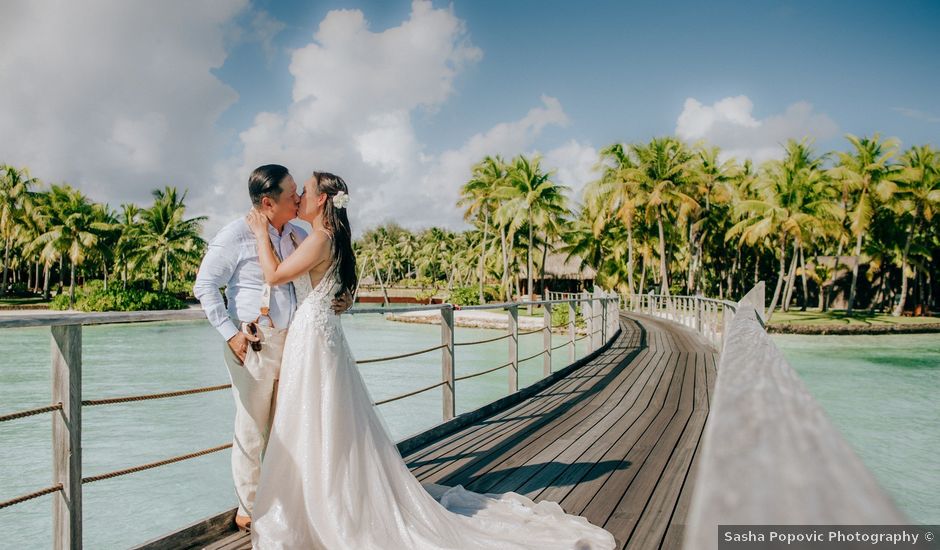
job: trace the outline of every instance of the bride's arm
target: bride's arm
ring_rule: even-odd
[[[259,255],[259,259],[266,282],[274,287],[292,281],[300,275],[309,271],[329,257],[330,252],[328,239],[316,238],[312,235],[303,241],[283,262],[279,262],[274,252],[272,244],[267,232],[267,219],[254,209],[249,216],[249,223],[256,238]],[[264,225],[260,222],[259,217],[263,219]]]

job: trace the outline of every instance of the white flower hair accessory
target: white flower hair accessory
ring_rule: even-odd
[[[342,191],[338,191],[333,197],[333,205],[337,208],[342,209],[346,207],[350,199],[349,195]]]

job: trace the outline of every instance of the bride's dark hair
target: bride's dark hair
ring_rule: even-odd
[[[356,288],[358,280],[356,270],[355,254],[352,246],[351,229],[345,207],[339,209],[333,204],[333,200],[337,193],[342,192],[348,195],[348,187],[342,178],[331,173],[314,171],[312,175],[315,179],[318,192],[329,196],[324,204],[323,222],[326,230],[332,234],[332,255],[333,265],[331,269],[338,275],[341,287],[336,296],[340,296],[347,289],[351,294]]]

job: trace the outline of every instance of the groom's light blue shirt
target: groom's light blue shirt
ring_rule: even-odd
[[[240,331],[237,322],[254,320],[260,314],[261,294],[264,278],[258,257],[256,240],[244,217],[227,224],[209,243],[207,252],[200,266],[193,289],[195,297],[200,301],[209,321],[219,332],[226,341]],[[287,328],[298,304],[292,283],[271,288],[270,316],[277,328]],[[294,242],[289,235],[293,234],[298,245],[306,236],[306,232],[288,222],[280,235],[269,225],[269,236],[280,258],[285,258],[294,251]],[[219,290],[225,286],[225,297],[228,303],[227,309]]]

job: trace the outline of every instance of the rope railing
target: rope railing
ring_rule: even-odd
[[[459,381],[471,378],[492,372],[511,366],[513,362],[509,362],[502,365],[485,370],[457,377],[455,377],[454,381]]]
[[[219,385],[168,392],[130,396],[118,397],[93,400],[82,400],[82,406],[96,406],[150,400],[168,398],[181,396],[222,390],[232,388],[231,384]]]
[[[380,405],[415,395],[441,386],[446,382],[442,381],[426,387],[404,394],[397,396],[374,402],[374,405]]]
[[[542,355],[546,353],[546,352],[547,351],[543,350],[535,354],[522,359],[518,359],[518,363],[522,363]]]
[[[454,343],[454,346],[464,346],[481,344],[488,343],[505,339],[511,337],[511,334],[505,334],[498,337],[487,339],[475,341]]]
[[[543,332],[546,328],[542,327],[537,329],[526,331],[520,331],[518,332],[518,336],[522,336],[530,334],[538,333],[539,332]]]
[[[392,356],[374,358],[362,360],[357,360],[357,364],[366,364],[393,360],[398,359],[405,358],[435,351],[446,347],[446,344],[442,344],[437,346],[413,352]]]
[[[63,486],[61,483],[37,491],[19,496],[9,500],[0,502],[0,509],[24,502],[52,493],[63,490]]]
[[[202,456],[230,448],[234,445],[231,443],[226,444],[179,456],[130,468],[114,471],[94,476],[85,477],[81,479],[82,484],[87,484],[106,479],[109,479],[154,468]]]
[[[0,416],[0,422],[10,421],[57,410],[61,410],[62,406],[61,402],[58,403],[37,408],[10,413]]]
[[[564,342],[560,344],[551,348],[552,352],[553,351],[562,347],[568,346],[569,344],[569,342]]]

